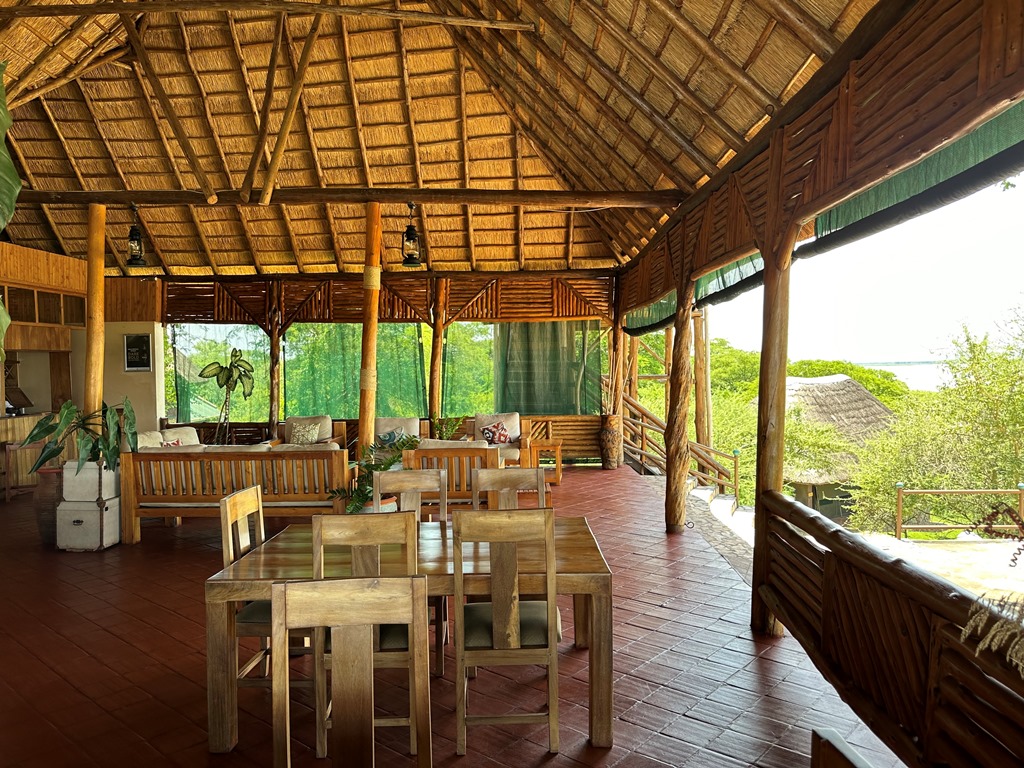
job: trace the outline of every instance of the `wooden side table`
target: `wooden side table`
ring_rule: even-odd
[[[562,444],[562,438],[541,438],[531,440],[530,444],[531,458],[531,463],[533,467],[541,467],[539,460],[542,452],[553,456],[554,460],[554,466],[552,470],[553,474],[553,478],[550,482],[555,485],[560,485],[562,474],[562,458],[561,454]]]

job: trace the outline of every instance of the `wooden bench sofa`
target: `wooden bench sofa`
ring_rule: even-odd
[[[330,489],[350,486],[350,473],[347,450],[297,449],[285,451],[260,450],[257,446],[219,446],[214,449],[197,445],[196,450],[159,451],[121,454],[121,543],[136,544],[141,538],[141,517],[219,516],[219,499],[233,492],[255,484],[261,485],[265,510],[268,516],[306,516],[335,511],[335,503],[327,496]]]

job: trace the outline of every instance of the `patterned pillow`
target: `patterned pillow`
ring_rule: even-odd
[[[181,439],[180,438],[169,441],[161,441],[161,447],[173,447],[182,445]]]
[[[296,424],[292,427],[291,436],[291,444],[305,445],[314,444],[318,442],[320,427],[319,423],[307,423],[305,424]]]
[[[395,445],[405,434],[404,429],[400,427],[396,427],[396,428],[377,436],[376,444],[378,447],[385,448]]]
[[[510,436],[503,422],[500,421],[490,425],[481,427],[480,431],[487,443],[493,445],[507,444],[511,442]]]

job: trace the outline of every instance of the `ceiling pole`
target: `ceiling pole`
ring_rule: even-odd
[[[446,278],[440,278],[435,281],[434,302],[432,320],[432,336],[428,396],[428,415],[433,426],[441,415],[441,408],[443,343],[446,326],[445,322],[448,304],[450,281]]]
[[[363,276],[364,296],[360,382],[358,457],[373,444],[377,377],[377,334],[378,328],[382,231],[380,202],[371,202],[366,205],[366,233],[365,260]]]
[[[106,215],[106,206],[92,203],[89,207],[87,253],[87,305],[84,392],[83,409],[86,414],[97,412],[102,408],[103,397],[104,337],[104,288],[105,256],[104,251]]]
[[[269,120],[273,98],[279,53],[282,42],[286,18],[284,14],[279,14],[277,18],[274,41],[270,55],[262,105],[259,117],[258,134],[255,143],[255,147],[241,187],[241,197],[244,202],[249,202],[255,175],[259,166],[260,157],[264,153],[269,130]]]
[[[269,404],[268,425],[269,437],[277,440],[280,420],[281,366],[281,341],[284,330],[282,312],[283,303],[282,292],[282,283],[279,279],[270,282],[269,303],[266,331],[269,337]]]

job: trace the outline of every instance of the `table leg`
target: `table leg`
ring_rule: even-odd
[[[236,677],[238,666],[238,652],[235,637],[235,615],[234,604],[230,602],[206,602],[208,719],[208,747],[210,752],[219,753],[230,752],[238,741],[237,692]]]
[[[613,744],[612,719],[612,652],[613,648],[611,591],[610,584],[607,593],[593,595],[591,599],[591,630],[589,658],[589,676],[590,744],[595,747],[610,748]]]
[[[591,596],[586,594],[574,594],[573,601],[574,646],[578,649],[585,649],[590,647],[591,624]]]

